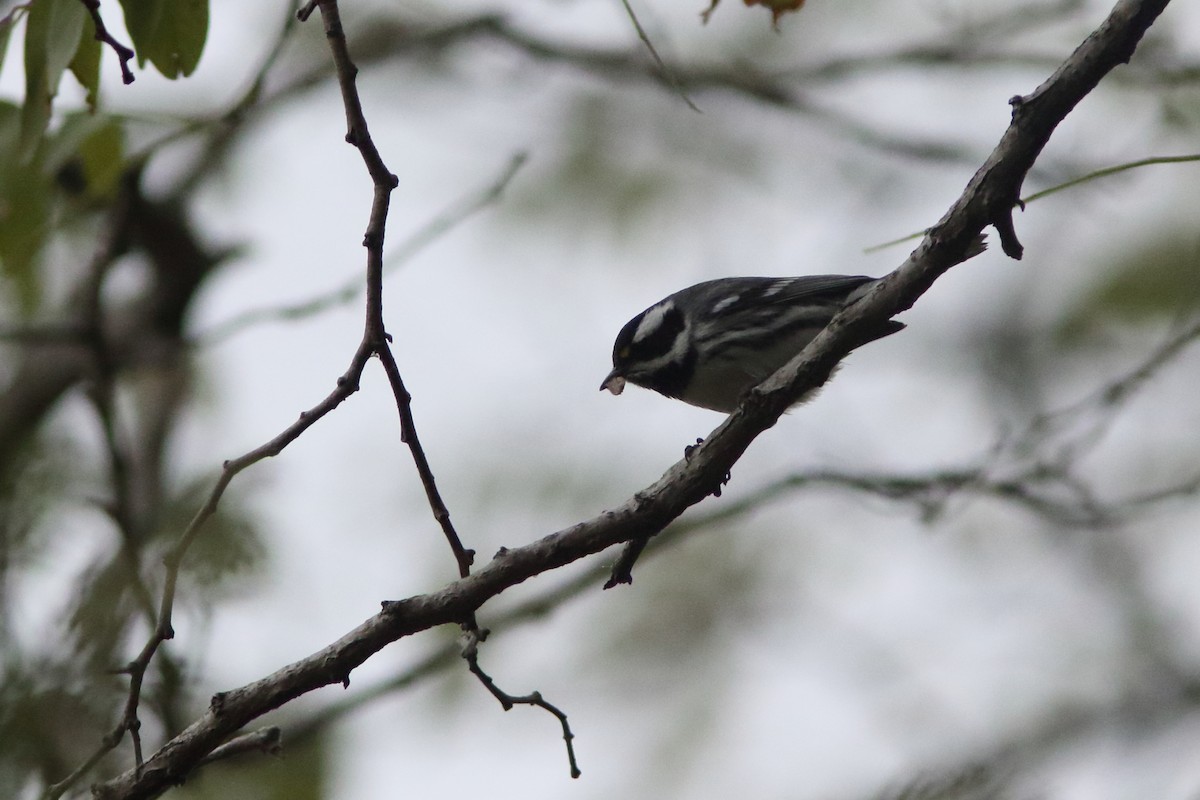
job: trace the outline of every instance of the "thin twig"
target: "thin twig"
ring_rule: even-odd
[[[464,547],[451,521],[449,511],[441,497],[431,467],[420,443],[411,409],[411,396],[405,387],[390,347],[390,339],[383,322],[383,249],[390,194],[398,184],[398,178],[388,169],[371,137],[356,85],[357,68],[351,59],[336,0],[317,0],[306,5],[299,13],[302,21],[316,8],[320,10],[342,95],[347,124],[346,141],[359,150],[372,180],[374,197],[363,243],[367,251],[366,302],[366,320],[363,345],[371,348],[381,361],[393,392],[400,420],[401,439],[409,448],[433,514],[453,552],[461,578],[469,575],[475,551]]]
[[[460,578],[469,576],[476,552],[464,546],[451,520],[449,511],[439,491],[427,457],[420,443],[412,413],[411,396],[406,389],[393,354],[389,348],[383,347],[377,353],[389,381],[400,418],[402,442],[408,446],[434,517],[438,523],[451,549],[456,561]]]
[[[106,755],[118,745],[124,733],[123,727],[119,736],[106,735],[103,739],[100,747],[93,752],[89,757],[72,772],[61,780],[48,786],[42,795],[42,800],[56,800],[99,764]]]
[[[1190,154],[1188,155],[1151,157],[1104,168],[1094,171],[1082,176],[1056,185],[1029,195],[1021,199],[1021,204],[1028,204],[1037,200],[1066,189],[1101,178],[1117,174],[1129,170],[1153,165],[1195,162],[1200,160],[1200,154]]]
[[[282,733],[279,727],[272,726],[237,736],[215,749],[206,757],[199,762],[197,766],[203,766],[218,761],[251,752],[262,753],[269,755],[278,755],[282,748]]]
[[[128,64],[136,55],[134,51],[117,40],[107,29],[100,13],[100,0],[80,0],[90,13],[96,31],[95,36],[96,40],[108,45],[118,55],[123,83],[127,85],[133,83],[135,79],[134,74]]]
[[[1037,451],[1046,439],[1055,437],[1061,442],[1055,464],[1077,460],[1083,452],[1098,445],[1106,432],[1116,419],[1116,413],[1132,395],[1193,344],[1200,340],[1200,317],[1185,324],[1127,373],[1105,385],[1073,404],[1041,415],[1033,420],[1024,434],[1017,438],[1011,449]]]
[[[15,5],[4,15],[0,19],[0,33],[2,33],[4,28],[14,25],[20,16],[31,8],[33,0],[29,0],[29,2],[19,3]]]
[[[154,602],[141,573],[140,553],[141,541],[133,507],[131,468],[117,430],[114,398],[116,366],[108,345],[101,298],[103,284],[109,268],[118,254],[121,240],[126,234],[131,208],[132,179],[127,179],[117,197],[87,271],[80,298],[81,318],[77,326],[81,342],[88,348],[91,358],[92,386],[89,395],[102,430],[108,456],[113,498],[107,509],[120,538],[119,551],[137,605],[144,614],[151,629],[157,624]],[[110,732],[103,737],[97,750],[77,769],[65,778],[47,788],[44,798],[57,798],[119,743],[127,731],[133,740],[136,769],[141,770],[143,759],[138,709],[146,664],[130,665],[122,671],[130,675],[129,689],[121,718]]]
[[[1117,174],[1129,170],[1152,165],[1193,162],[1200,161],[1200,154],[1188,154],[1190,155],[1150,157],[1095,170],[1084,175],[1058,184],[1023,197],[1018,202],[1017,207],[1021,207],[1058,192],[1101,178]],[[925,235],[927,231],[910,233],[905,236],[864,248],[862,253],[870,254],[911,241],[915,241]]]
[[[701,114],[700,109],[695,105],[678,79],[673,72],[662,59],[648,35],[641,24],[629,0],[620,0],[640,39],[646,47],[663,76],[676,91],[680,97],[691,110]]]
[[[535,691],[525,695],[512,695],[499,688],[495,682],[478,664],[478,646],[487,638],[489,631],[472,625],[464,628],[464,643],[461,654],[468,665],[469,670],[499,702],[505,711],[509,711],[516,705],[528,705],[541,708],[555,716],[561,724],[566,749],[571,777],[576,779],[581,776],[573,744],[574,735],[570,728],[567,716],[562,710],[545,700],[539,691]]]

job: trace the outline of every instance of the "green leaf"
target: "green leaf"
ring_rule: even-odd
[[[46,186],[37,170],[30,165],[7,170],[0,177],[4,185],[0,190],[0,271],[10,280],[22,309],[29,311],[35,307],[41,295],[35,268],[49,228],[50,204]]]
[[[99,86],[101,51],[101,42],[95,38],[96,29],[93,19],[88,14],[77,49],[69,65],[70,70],[87,93],[87,105],[92,112],[96,111]]]
[[[21,129],[22,152],[26,157],[31,154],[47,128],[51,115],[52,101],[57,92],[61,76],[73,59],[78,49],[87,14],[86,7],[78,0],[35,0],[29,12],[25,36],[25,67],[26,89]]]
[[[22,134],[23,110],[10,103],[0,103],[0,274],[7,280],[4,288],[14,293],[25,312],[35,308],[41,295],[42,277],[38,270],[38,258],[53,228],[63,223],[63,213],[75,213],[88,207],[87,203],[64,204],[62,191],[90,201],[110,197],[115,190],[124,166],[123,128],[117,119],[81,112],[67,114],[51,135],[43,136],[31,155],[23,153]]]
[[[140,66],[149,61],[168,79],[190,75],[198,64],[207,36],[209,16],[208,0],[121,0],[127,28],[133,41]]]
[[[78,154],[82,167],[88,195],[92,197],[101,198],[111,197],[115,191],[125,166],[124,159],[124,129],[116,120],[108,119],[79,145]]]
[[[15,153],[19,145],[21,107],[9,101],[0,100],[0,165],[7,165]]]
[[[0,102],[0,273],[6,280],[6,286],[14,291],[21,308],[27,311],[35,306],[40,294],[35,265],[49,228],[50,200],[47,185],[37,163],[22,154],[23,110],[13,104]]]

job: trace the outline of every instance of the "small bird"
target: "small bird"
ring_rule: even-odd
[[[619,332],[613,348],[613,368],[599,388],[620,395],[628,382],[699,407],[730,414],[735,409],[744,393],[766,379],[803,349],[842,308],[863,296],[878,279],[865,276],[820,275],[788,278],[753,277],[727,278],[702,282],[668,296],[631,319]],[[902,330],[904,324],[889,320],[858,343],[856,347]]]

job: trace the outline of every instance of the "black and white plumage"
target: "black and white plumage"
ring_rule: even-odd
[[[788,278],[727,278],[700,283],[670,295],[631,319],[618,334],[613,349],[613,368],[600,387],[618,396],[628,382],[701,407],[725,413],[732,412],[745,392],[763,381],[803,349],[843,307],[863,296],[877,279],[865,276],[819,275]],[[906,327],[901,323],[890,320],[856,346],[887,336]]]

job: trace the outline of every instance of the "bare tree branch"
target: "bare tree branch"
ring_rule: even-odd
[[[997,446],[980,455],[975,466],[906,475],[878,474],[821,469],[789,474],[693,518],[677,521],[653,539],[640,540],[649,545],[645,557],[652,557],[678,542],[702,532],[715,530],[773,503],[807,492],[833,489],[861,493],[912,506],[927,520],[943,515],[951,500],[988,497],[1027,511],[1052,524],[1102,534],[1101,529],[1126,524],[1147,507],[1200,492],[1200,477],[1101,505],[1072,495],[1057,491],[1060,473],[1072,475],[1068,465],[1046,467],[1059,461],[1064,442],[1074,440],[1079,430],[1067,422],[1100,413],[1110,418],[1156,374],[1200,338],[1200,321],[1180,330],[1124,374],[1097,388],[1082,400],[1037,416],[1021,434],[1003,437]],[[449,641],[395,676],[334,702],[289,727],[289,742],[300,742],[381,697],[409,688],[419,681],[452,666],[464,649]],[[598,562],[563,582],[498,613],[489,619],[489,629],[504,631],[542,618],[595,587],[608,570]],[[956,773],[965,767],[957,766],[948,771]],[[1119,582],[1127,589],[1130,581]]]
[[[438,591],[384,604],[382,611],[325,648],[258,681],[214,697],[207,712],[148,759],[143,770],[130,770],[94,788],[97,798],[151,798],[185,777],[200,760],[256,717],[321,686],[347,682],[351,672],[386,644],[441,624],[459,624],[489,600],[514,585],[624,541],[656,534],[686,509],[711,494],[753,440],[772,425],[797,396],[827,380],[834,366],[865,331],[912,305],[940,275],[967,256],[985,224],[997,226],[1005,252],[1016,258],[1023,252],[1010,217],[1025,177],[1058,123],[1117,65],[1128,61],[1142,36],[1167,5],[1167,0],[1118,0],[1110,15],[1034,93],[1013,99],[1013,122],[961,195],[908,260],[858,303],[839,314],[804,351],[749,395],[743,403],[687,460],[674,465],[662,478],[617,508],[521,547],[502,551],[486,566]],[[365,154],[378,188],[387,184],[390,174]],[[334,48],[343,87],[352,79],[348,59]],[[327,18],[331,39],[340,35],[340,28]],[[386,192],[377,188],[377,206],[386,206]],[[377,275],[380,266],[371,255],[369,275]],[[352,137],[362,147],[360,136],[351,119]],[[372,290],[369,309],[379,300]],[[368,312],[368,331],[375,313]],[[367,245],[376,244],[369,231]]]

